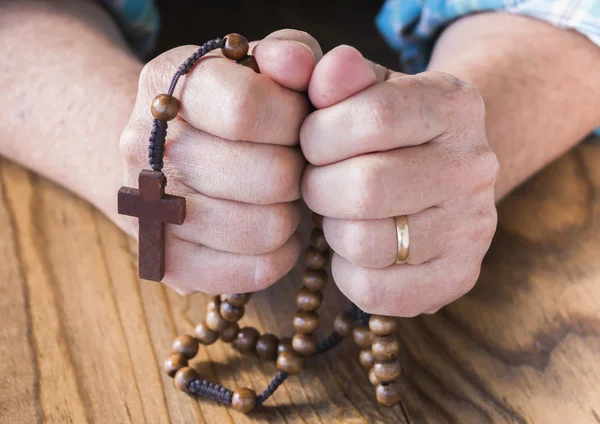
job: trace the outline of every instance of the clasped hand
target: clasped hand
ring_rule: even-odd
[[[499,164],[486,139],[484,102],[476,89],[448,74],[429,72],[411,76],[393,72],[366,60],[357,50],[343,45],[324,55],[315,39],[303,32],[283,29],[252,45],[261,74],[238,65],[215,52],[206,57],[187,75],[177,95],[182,105],[179,116],[169,124],[165,166],[170,193],[187,197],[188,213],[184,226],[168,226],[165,282],[179,292],[235,293],[263,290],[287,273],[295,264],[302,250],[296,230],[300,220],[301,196],[310,209],[324,216],[323,231],[333,251],[332,271],[336,284],[348,298],[369,313],[404,316],[433,312],[470,290],[478,277],[482,259],[496,229],[494,187]],[[184,46],[167,52],[150,62],[141,73],[137,103],[120,143],[126,166],[126,185],[135,186],[139,170],[146,167],[147,139],[151,124],[149,106],[154,95],[164,92],[175,69],[198,47]],[[410,233],[410,254],[405,264],[396,264],[397,238],[394,217],[406,214]],[[309,114],[309,100],[318,109]]]

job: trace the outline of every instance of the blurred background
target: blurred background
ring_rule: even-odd
[[[333,1],[311,0],[298,1],[252,0],[224,0],[214,1],[180,0],[176,1],[158,0],[157,4],[160,11],[162,22],[158,45],[154,54],[158,54],[177,46],[187,44],[200,44],[207,40],[232,32],[241,33],[250,40],[258,40],[274,31],[285,28],[299,29],[308,32],[320,42],[323,50],[327,51],[341,44],[347,44],[355,47],[371,60],[392,69],[399,70],[399,61],[397,56],[386,44],[376,29],[374,19],[384,1],[380,0]]]

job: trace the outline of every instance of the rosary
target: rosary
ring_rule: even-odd
[[[240,328],[238,321],[244,316],[244,306],[252,298],[250,293],[215,296],[209,301],[205,320],[196,326],[194,336],[186,335],[177,337],[172,346],[173,353],[164,362],[164,371],[174,379],[175,386],[187,394],[211,399],[231,406],[237,411],[249,413],[262,405],[289,376],[301,372],[306,357],[325,352],[338,344],[344,336],[352,333],[354,340],[360,347],[359,362],[369,373],[369,380],[374,385],[378,404],[390,407],[400,402],[400,389],[396,381],[402,370],[398,359],[399,343],[394,334],[396,319],[391,317],[367,314],[354,305],[336,317],[331,335],[320,341],[313,335],[319,324],[318,310],[323,300],[322,290],[329,279],[325,269],[329,261],[330,251],[322,230],[322,216],[313,213],[314,230],[311,235],[311,244],[306,250],[304,260],[303,287],[297,292],[296,303],[298,309],[293,318],[293,325],[297,333],[291,338],[278,339],[274,334],[261,334],[253,327]],[[158,95],[152,102],[151,111],[154,118],[148,149],[150,170],[142,170],[139,175],[139,189],[123,187],[118,192],[118,213],[139,218],[139,278],[160,282],[164,276],[165,264],[165,223],[181,225],[185,222],[186,198],[165,194],[167,180],[162,171],[168,122],[177,116],[181,103],[172,95],[180,77],[187,74],[202,57],[211,51],[220,48],[225,57],[259,73],[258,65],[253,56],[248,55],[249,45],[246,38],[238,34],[230,34],[222,38],[207,41],[180,66],[173,77],[167,93]],[[203,379],[188,363],[198,352],[199,344],[209,345],[219,340],[230,344],[241,353],[256,354],[261,360],[275,360],[278,372],[261,394],[249,388],[238,388],[232,391],[220,385]],[[399,245],[403,242],[399,231]]]

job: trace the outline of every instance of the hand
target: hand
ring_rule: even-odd
[[[497,159],[487,143],[484,118],[484,104],[477,90],[448,74],[428,72],[413,76],[393,72],[368,62],[352,47],[340,46],[324,56],[315,68],[309,86],[309,97],[318,110],[310,115],[301,127],[300,140],[304,155],[310,163],[302,179],[302,195],[310,209],[324,216],[324,234],[335,254],[332,261],[332,270],[335,281],[344,294],[367,312],[407,317],[426,312],[433,312],[469,291],[478,277],[482,259],[489,246],[496,227],[494,186],[498,170]],[[407,215],[410,238],[410,253],[406,264],[396,265],[397,239],[394,216]]]
[[[209,293],[240,293],[263,289],[279,279],[291,269],[299,256],[300,244],[295,232],[300,219],[299,204],[300,193],[299,182],[306,162],[297,146],[299,129],[308,112],[308,101],[304,94],[316,62],[322,54],[318,43],[306,33],[283,29],[252,45],[254,54],[262,73],[258,74],[214,52],[202,59],[184,79],[174,95],[182,102],[179,116],[169,124],[164,171],[168,179],[167,193],[187,198],[187,216],[183,226],[167,225],[166,272],[163,281],[183,295],[199,290]],[[136,106],[120,141],[121,152],[125,160],[125,185],[136,187],[139,170],[147,167],[147,142],[152,122],[149,105],[156,95],[166,92],[173,74],[179,65],[196,50],[198,46],[185,46],[168,51],[149,63],[141,73]],[[137,232],[137,219],[133,219],[134,232]]]

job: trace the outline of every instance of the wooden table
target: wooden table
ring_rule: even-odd
[[[398,332],[403,344],[403,402],[392,410],[376,406],[373,390],[357,360],[358,348],[348,339],[335,351],[310,360],[306,372],[289,380],[253,419],[260,422],[517,423],[600,423],[600,198],[600,144],[585,143],[544,171],[500,204],[500,227],[483,267],[481,278],[473,292],[434,315],[401,320]],[[176,334],[192,332],[194,324],[204,317],[204,294],[184,298],[161,285],[136,279],[136,245],[91,206],[60,188],[6,161],[0,161],[0,423],[70,422],[134,423],[207,423],[250,422],[247,417],[209,401],[196,401],[176,390],[160,367]],[[262,391],[276,366],[233,351],[219,343],[200,350],[195,365],[205,377],[232,387],[249,386]],[[293,297],[299,280],[298,270],[253,300],[243,322],[276,334],[292,334]],[[323,322],[330,322],[345,302],[330,283]]]

